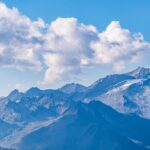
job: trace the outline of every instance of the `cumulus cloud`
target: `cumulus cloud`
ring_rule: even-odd
[[[77,19],[73,18],[58,18],[49,26],[49,30],[46,36],[46,48],[47,52],[44,56],[45,62],[47,64],[48,68],[45,75],[45,83],[60,79],[67,77],[73,76],[80,72],[84,67],[110,65],[115,72],[119,72],[126,68],[127,63],[134,63],[143,59],[145,56],[149,47],[149,43],[144,41],[142,34],[138,33],[132,33],[128,30],[121,27],[119,22],[115,21],[111,22],[106,29],[106,30],[101,33],[97,31],[95,27],[91,25],[86,25],[79,23]]]
[[[48,68],[46,72],[45,77],[44,83],[50,82],[56,80],[63,79],[67,77],[71,78],[73,74],[74,75],[80,73],[80,72],[82,68],[86,63],[85,59],[90,58],[92,57],[93,53],[93,52],[90,47],[90,42],[97,39],[97,31],[95,27],[91,25],[86,26],[83,24],[79,24],[77,19],[75,18],[59,18],[52,22],[49,26],[48,31],[44,38],[45,43],[44,46],[45,51],[44,56],[45,64],[46,64]]]
[[[0,66],[9,67],[14,67],[22,70],[27,69],[36,70],[40,70],[41,66],[41,62],[38,60],[36,52],[41,45],[40,44],[38,38],[42,37],[40,30],[44,26],[44,22],[40,19],[36,21],[31,21],[28,17],[21,15],[17,9],[15,8],[10,9],[6,7],[6,5],[2,3],[0,3]]]
[[[117,21],[112,21],[108,26],[104,32],[100,33],[99,34],[99,40],[91,43],[91,48],[94,50],[96,63],[101,64],[112,64],[115,71],[119,71],[125,68],[125,64],[129,63],[133,63],[137,61],[139,61],[144,57],[146,56],[146,53],[149,47],[150,46],[148,42],[145,42],[143,37],[141,33],[132,33],[128,30],[121,27],[119,22]]]
[[[0,2],[0,67],[11,67],[16,68],[22,70],[27,70],[40,71],[41,69],[45,70],[45,75],[42,84],[48,84],[52,82],[74,78],[79,74],[86,68],[90,66],[105,66],[107,65],[112,67],[112,69],[118,72],[126,68],[127,62],[131,64],[140,61],[145,58],[149,48],[150,48],[150,44],[144,40],[142,33],[131,33],[128,29],[123,29],[118,21],[112,21],[108,26],[105,31],[101,32],[98,31],[95,26],[91,25],[86,25],[78,22],[77,18],[58,18],[49,24],[45,23],[41,18],[36,21],[32,21],[29,17],[23,15],[15,8],[9,8],[4,4]]]

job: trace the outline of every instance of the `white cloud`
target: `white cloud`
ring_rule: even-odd
[[[76,18],[59,18],[54,21],[50,24],[46,24],[41,18],[36,21],[29,20],[31,19],[26,16],[22,15],[16,8],[7,8],[4,3],[0,3],[0,67],[13,67],[22,70],[28,70],[39,71],[42,69],[47,68],[45,71],[45,76],[42,83],[47,84],[57,81],[64,80],[75,77],[85,68],[96,65],[97,67],[105,65],[111,66],[113,70],[118,71],[125,69],[127,64],[131,64],[136,62],[140,62],[144,58],[146,58],[150,44],[144,41],[142,34],[138,33],[132,33],[128,30],[121,27],[119,21],[112,21],[108,26],[104,32],[98,32],[96,28],[92,25],[85,25],[81,23],[80,24]]]
[[[117,21],[112,21],[108,26],[104,32],[100,33],[99,34],[99,40],[91,43],[91,48],[94,50],[96,63],[101,64],[112,64],[113,68],[117,71],[121,70],[125,68],[125,64],[131,64],[140,60],[145,56],[150,45],[148,42],[145,42],[143,37],[141,33],[132,33],[128,30],[121,27],[119,22]]]
[[[98,32],[95,27],[91,25],[87,26],[83,24],[78,23],[77,19],[73,18],[59,18],[52,23],[49,28],[49,31],[46,36],[46,48],[48,52],[45,55],[45,62],[48,67],[47,71],[46,71],[44,83],[48,83],[55,80],[62,79],[68,77],[73,76],[80,72],[84,67],[93,66],[98,65],[96,66],[110,65],[115,72],[119,72],[126,68],[126,64],[131,64],[137,62],[143,58],[145,58],[145,56],[149,47],[149,43],[144,41],[142,34],[138,33],[133,34],[128,30],[121,28],[120,23],[116,21],[111,22],[106,29],[106,30],[101,33]]]
[[[48,33],[44,36],[45,45],[44,49],[46,50],[44,54],[45,64],[46,64],[48,68],[46,72],[45,77],[44,83],[52,82],[55,80],[63,79],[67,77],[67,78],[71,78],[72,76],[78,74],[81,70],[83,66],[83,60],[92,57],[93,53],[89,45],[92,40],[96,40],[97,38],[97,32],[95,27],[91,25],[87,26],[83,25],[84,24],[79,24],[76,18],[59,18],[53,22],[49,25]]]
[[[31,21],[28,17],[21,15],[17,9],[15,8],[10,9],[6,7],[3,3],[0,3],[0,66],[9,67],[14,67],[23,70],[25,69],[38,70],[41,68],[41,63],[38,59],[36,53],[37,50],[40,45],[39,40],[40,36],[42,36],[41,31],[40,33],[40,28],[43,28],[44,24],[44,22],[40,19],[37,21]]]

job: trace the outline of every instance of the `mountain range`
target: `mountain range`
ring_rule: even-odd
[[[128,150],[126,149],[141,150],[150,149],[150,68],[139,67],[129,73],[109,75],[96,81],[88,87],[80,84],[72,83],[66,85],[58,89],[54,89],[42,90],[36,87],[30,89],[23,93],[18,90],[14,90],[7,96],[0,99],[0,147],[19,150]]]

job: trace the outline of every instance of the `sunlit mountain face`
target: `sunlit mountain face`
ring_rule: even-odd
[[[12,91],[8,96],[0,99],[0,147],[7,148],[7,149],[30,150],[36,149],[37,150],[92,150],[109,150],[107,149],[116,150],[125,150],[130,149],[139,150],[150,149],[150,73],[150,68],[144,68],[140,67],[128,73],[111,75],[110,75],[100,79],[88,87],[78,84],[72,83],[55,90],[51,89],[45,90],[41,90],[35,87],[32,88],[23,93],[17,90]]]

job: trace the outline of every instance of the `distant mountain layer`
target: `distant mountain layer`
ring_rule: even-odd
[[[41,150],[92,150],[109,150],[107,149],[116,150],[134,149],[135,150],[150,149],[150,73],[150,68],[144,68],[140,67],[128,73],[111,75],[105,77],[100,79],[88,87],[78,84],[72,83],[55,90],[50,89],[48,90],[41,90],[35,87],[28,90],[27,92],[23,93],[16,90],[12,91],[8,96],[1,99],[0,102],[0,147],[4,147],[12,149],[27,150],[34,150],[32,149]]]
[[[0,147],[0,150],[15,150],[13,149],[9,149]]]

